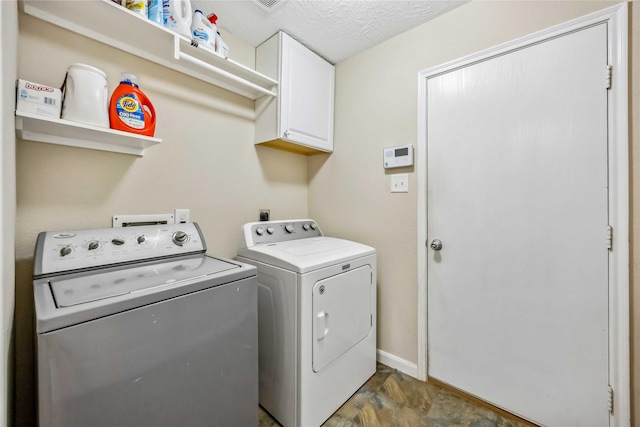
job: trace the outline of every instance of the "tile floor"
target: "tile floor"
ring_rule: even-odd
[[[390,427],[395,426],[414,427],[529,427],[529,425],[506,417],[462,398],[450,391],[429,383],[421,382],[394,369],[378,363],[376,374],[366,383],[335,413],[322,425],[326,427]],[[275,427],[280,425],[263,409],[259,407],[259,427]]]

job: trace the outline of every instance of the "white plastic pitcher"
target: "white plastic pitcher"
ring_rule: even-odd
[[[63,87],[63,98],[61,119],[79,122],[96,126],[109,128],[108,95],[107,75],[102,71],[94,67],[84,64],[77,63],[69,66]]]

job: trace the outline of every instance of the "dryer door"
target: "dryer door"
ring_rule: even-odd
[[[313,371],[318,372],[368,336],[372,327],[371,287],[372,271],[370,265],[366,265],[341,274],[323,279],[314,284],[312,302],[313,312]]]

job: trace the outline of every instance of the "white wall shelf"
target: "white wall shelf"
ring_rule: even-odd
[[[145,148],[161,143],[162,139],[149,137],[132,133],[94,126],[20,111],[16,111],[16,133],[19,138],[25,140],[106,151],[143,156]]]
[[[226,59],[201,47],[192,46],[190,40],[155,23],[109,0],[66,1],[54,0],[21,0],[22,11],[29,15],[166,67],[228,90],[251,99],[257,99],[264,96],[276,96],[274,90],[278,82],[230,59]],[[135,45],[131,44],[131,32],[135,31]]]

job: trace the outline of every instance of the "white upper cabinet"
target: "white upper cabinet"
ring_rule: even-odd
[[[255,143],[305,154],[333,151],[334,95],[335,70],[334,66],[283,32],[279,32],[256,48],[256,71],[265,75],[279,82],[277,98],[265,97],[256,100],[256,138]]]

